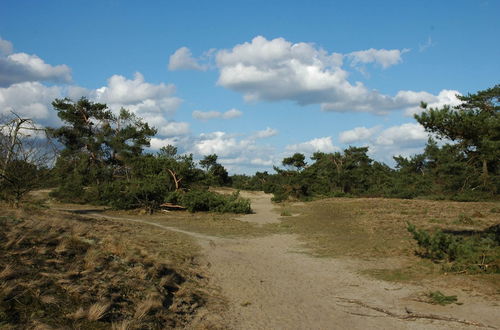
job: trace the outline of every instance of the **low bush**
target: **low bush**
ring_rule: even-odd
[[[108,205],[116,209],[122,209],[143,208],[151,212],[156,209],[163,203],[168,192],[168,188],[164,183],[159,180],[151,179],[143,179],[139,180],[131,180],[130,182],[122,181],[111,182],[91,189],[87,194],[89,202]]]
[[[421,229],[417,229],[414,225],[409,223],[407,228],[417,242],[420,248],[418,252],[422,257],[437,261],[444,262],[444,270],[469,273],[479,273],[483,272],[492,273],[500,273],[500,224],[488,228],[483,231],[473,232],[457,232],[446,233],[438,229],[434,233]]]
[[[457,303],[458,300],[456,295],[452,295],[448,296],[439,291],[432,291],[434,292],[429,292],[427,296],[428,296],[429,302],[433,304],[438,304],[443,306],[448,304]]]
[[[230,195],[225,195],[219,194],[205,190],[190,190],[192,191],[184,192],[178,191],[170,193],[167,197],[168,202],[179,204],[187,208],[190,212],[205,211],[209,211],[225,213],[242,213],[247,214],[252,212],[251,208],[250,201],[239,196],[239,192],[236,192]]]

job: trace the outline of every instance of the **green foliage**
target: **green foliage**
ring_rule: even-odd
[[[280,214],[280,216],[285,217],[285,216],[289,217],[287,216],[292,216],[292,215],[291,211],[287,209],[283,209]]]
[[[438,229],[433,233],[421,229],[417,229],[414,225],[409,223],[407,228],[417,242],[421,250],[419,253],[422,257],[437,261],[446,262],[445,269],[453,271],[462,271],[470,273],[486,272],[491,273],[496,273],[500,272],[500,225],[493,226],[481,232],[454,232],[446,233]]]
[[[4,173],[0,182],[0,198],[18,206],[21,199],[26,193],[39,187],[43,181],[44,173],[38,169],[36,165],[26,161],[16,159],[8,163],[4,170]]]
[[[453,143],[439,143],[430,138],[423,153],[407,157],[395,156],[396,168],[392,169],[386,165],[372,160],[368,155],[368,147],[350,147],[341,152],[330,153],[316,152],[311,157],[312,163],[307,164],[303,154],[297,153],[282,160],[283,168],[274,167],[276,174],[258,173],[253,177],[235,176],[233,185],[241,189],[260,189],[274,194],[274,201],[279,202],[291,198],[306,200],[317,197],[360,196],[372,197],[377,196],[403,198],[430,197],[445,198],[460,201],[475,201],[495,199],[500,188],[500,113],[500,84],[490,89],[466,96],[458,96],[464,102],[455,108],[445,107],[441,109],[427,109],[415,118],[430,132],[435,133],[438,138],[445,138]]]
[[[481,179],[481,189],[488,191],[498,191],[497,181],[490,178],[490,174],[498,175],[499,168],[498,161],[500,157],[500,84],[489,89],[465,96],[456,95],[463,102],[455,107],[445,106],[441,108],[433,108],[427,109],[427,104],[421,104],[425,111],[419,115],[415,115],[416,120],[425,127],[427,131],[434,133],[441,137],[457,142],[457,146],[463,151],[469,161],[475,161],[480,163],[480,174],[476,174],[475,179]]]
[[[57,99],[51,103],[65,125],[56,129],[52,128],[48,129],[52,137],[56,138],[64,147],[57,161],[55,172],[60,179],[60,183],[55,196],[68,199],[77,198],[79,192],[83,189],[93,185],[100,185],[127,176],[130,162],[142,155],[143,148],[149,146],[150,137],[157,132],[133,114],[123,109],[116,115],[111,112],[105,104],[95,103],[83,98],[76,102],[66,99],[61,100]],[[84,200],[80,194],[79,200]]]
[[[202,167],[203,168],[204,168],[208,171],[211,167],[217,164],[217,162],[218,156],[215,154],[210,154],[212,155],[207,155],[199,162]]]
[[[442,293],[443,292],[438,291],[428,292],[428,297],[431,303],[436,304],[442,305],[443,306],[448,304],[457,303],[458,300],[456,295],[447,296]]]
[[[167,197],[167,201],[170,202],[179,204],[187,208],[190,212],[205,211],[210,211],[224,213],[251,213],[250,201],[240,197],[238,192],[228,195],[219,194],[205,190],[193,190],[186,192],[182,192],[178,191],[170,193]]]
[[[469,216],[465,214],[461,213],[458,217],[454,222],[454,223],[458,224],[471,225],[474,223],[473,219]]]
[[[218,156],[215,154],[205,156],[199,163],[205,169],[207,174],[206,183],[207,185],[218,186],[225,186],[230,185],[231,179],[228,174],[226,170],[221,164],[217,163]]]
[[[306,167],[307,163],[305,161],[305,157],[303,154],[299,153],[295,153],[294,155],[290,157],[284,158],[282,162],[283,166],[294,167],[297,171],[302,169]]]
[[[119,181],[107,183],[98,187],[95,187],[86,194],[88,200],[95,203],[100,203],[111,206],[116,209],[124,209],[143,208],[151,212],[156,209],[163,203],[168,192],[168,188],[165,184],[153,178],[147,179],[137,179],[129,181]],[[97,201],[96,197],[100,198]]]

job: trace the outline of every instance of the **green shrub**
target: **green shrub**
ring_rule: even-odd
[[[168,202],[179,204],[187,208],[190,212],[205,211],[210,211],[224,213],[242,213],[246,214],[252,212],[249,200],[240,197],[238,191],[230,195],[225,195],[219,194],[205,190],[191,190],[187,192],[176,191],[168,194],[167,199]]]
[[[168,192],[168,187],[162,182],[153,178],[147,178],[128,181],[115,181],[91,187],[85,191],[85,200],[90,203],[98,205],[108,205],[115,209],[123,209],[144,208],[151,212],[156,209],[163,203]]]
[[[455,295],[447,296],[442,293],[443,292],[438,291],[428,292],[428,297],[431,303],[436,304],[443,305],[443,306],[448,304],[457,303],[457,296]]]
[[[492,196],[490,193],[479,191],[471,191],[467,190],[459,193],[451,197],[450,199],[454,201],[465,202],[476,202],[481,201],[488,200],[492,198]]]
[[[463,233],[445,233],[439,229],[432,233],[425,230],[417,229],[414,225],[409,223],[407,228],[417,242],[420,248],[419,254],[423,257],[438,261],[445,262],[444,266],[445,270],[456,271],[471,273],[477,273],[481,272],[496,273],[500,272],[500,225],[493,226],[481,232]]]
[[[285,217],[285,216],[289,217],[287,216],[292,216],[292,212],[291,211],[287,209],[283,209],[280,214],[280,216]]]
[[[456,224],[460,224],[471,225],[474,223],[473,219],[469,216],[465,214],[461,213],[458,217],[454,222]]]

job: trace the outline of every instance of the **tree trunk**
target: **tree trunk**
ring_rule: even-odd
[[[486,187],[489,181],[489,177],[488,168],[487,160],[485,159],[483,159],[482,162],[482,173],[483,185]]]
[[[0,174],[0,180],[2,180],[6,173],[7,166],[8,166],[12,159],[14,154],[14,150],[17,143],[17,137],[22,124],[28,120],[26,119],[18,118],[14,120],[11,122],[15,125],[13,131],[11,131],[11,135],[9,137],[10,139],[6,157],[4,165],[1,170]]]
[[[180,187],[179,183],[182,181],[182,178],[177,179],[177,176],[175,172],[169,169],[167,169],[171,175],[174,181],[176,189],[176,191],[178,191]]]

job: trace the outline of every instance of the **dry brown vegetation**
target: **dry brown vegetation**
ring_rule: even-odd
[[[419,228],[433,230],[439,228],[446,231],[479,231],[500,223],[499,204],[494,202],[463,202],[374,198],[333,198],[314,201],[282,206],[298,216],[282,218],[283,226],[287,226],[290,232],[298,234],[304,245],[314,255],[320,257],[340,257],[350,259],[364,260],[363,272],[383,280],[403,282],[411,282],[446,276],[443,280],[451,286],[456,285],[476,289],[488,294],[500,294],[500,283],[498,274],[451,276],[442,273],[441,266],[430,261],[415,256],[417,245],[407,230],[407,223],[411,222]]]
[[[155,329],[185,327],[196,318],[197,309],[205,305],[209,297],[196,288],[203,286],[204,277],[195,261],[198,251],[197,246],[188,238],[183,235],[136,224],[129,224],[89,218],[39,209],[35,211],[10,210],[2,205],[3,214],[0,218],[0,328],[26,328],[143,329]]]
[[[500,214],[495,212],[498,203],[488,202],[463,202],[374,198],[331,198],[288,207],[292,212],[299,215],[294,217],[286,217],[281,220],[289,226],[291,231],[300,235],[307,246],[312,249],[317,256],[333,256],[384,257],[405,255],[415,250],[415,244],[407,230],[407,222],[414,223],[417,227],[425,229],[438,228],[452,230],[483,229],[500,222]],[[464,218],[471,219],[465,223],[460,220]]]

